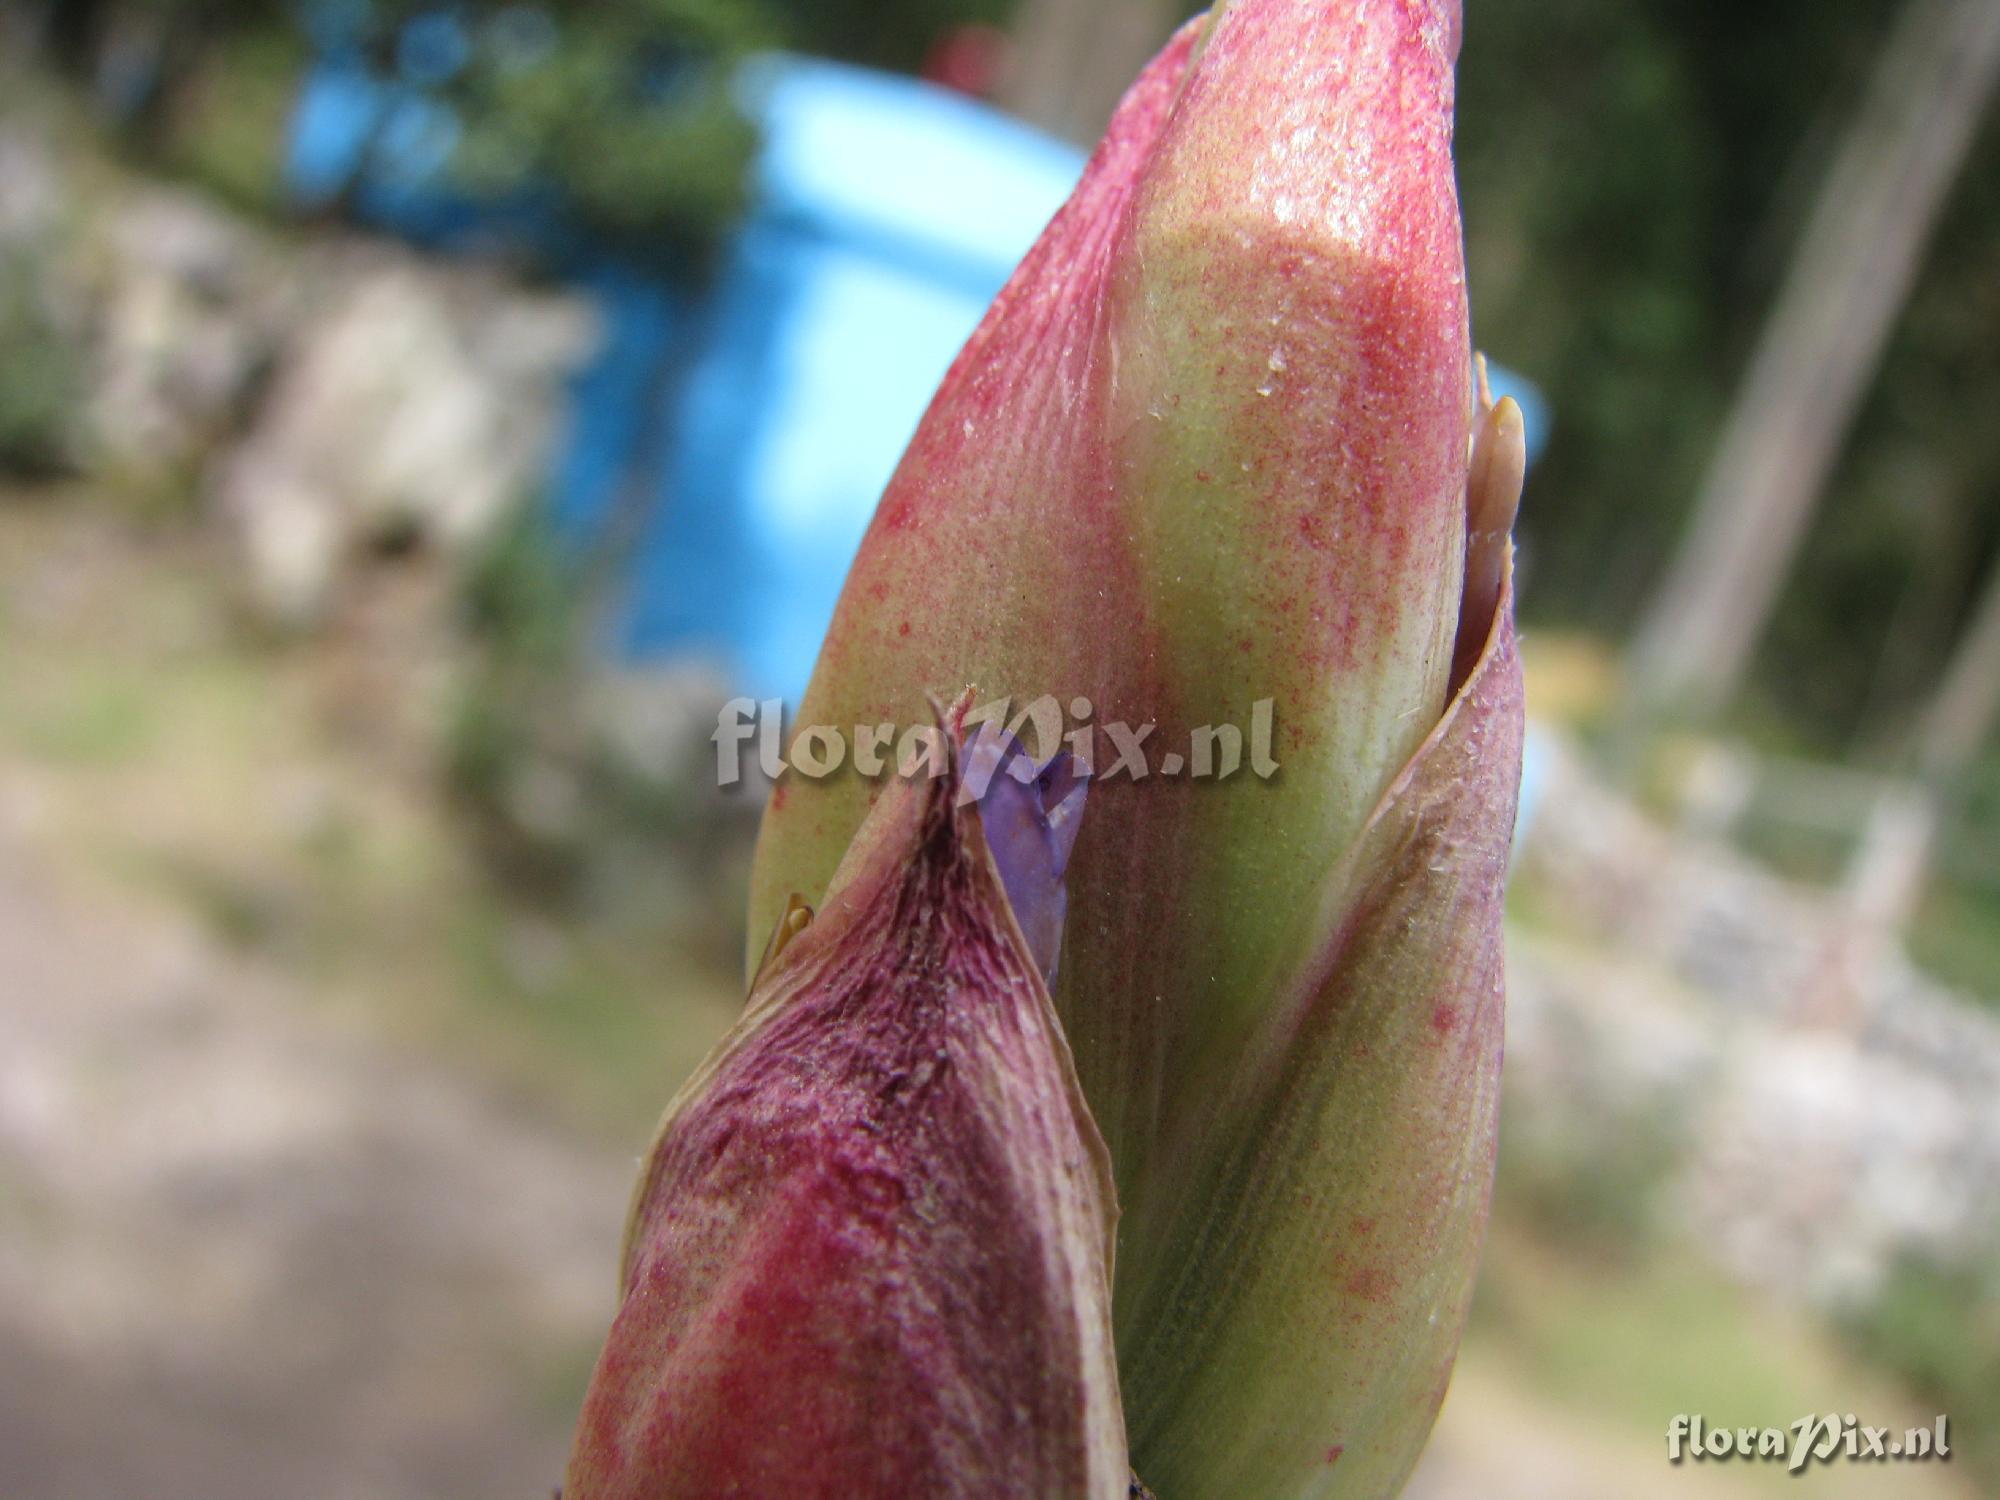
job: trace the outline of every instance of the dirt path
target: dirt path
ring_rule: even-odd
[[[32,836],[33,780],[0,767],[0,1348],[0,1494],[15,1500],[206,1500],[544,1496],[558,1476],[576,1388],[610,1307],[611,1266],[629,1166],[611,1151],[578,1146],[510,1105],[317,1018],[281,978],[223,950],[190,919],[66,874]]]

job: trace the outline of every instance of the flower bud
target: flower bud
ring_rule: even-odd
[[[986,740],[972,748],[996,773],[981,797],[961,797],[962,750],[937,779],[893,782],[855,838],[816,921],[790,907],[740,1020],[668,1109],[636,1195],[624,1257],[622,1302],[589,1390],[564,1491],[567,1500],[702,1500],[719,1495],[1124,1500],[1129,1478],[1109,1319],[1113,1202],[1107,1153],[1086,1112],[1041,970],[1008,893],[1013,889],[1042,932],[1060,918],[1061,874],[1082,788],[1065,764],[1017,779],[1006,772],[1018,749]]]
[[[947,376],[866,534],[797,720],[801,725],[919,721],[929,694],[1089,703],[1100,780],[1077,856],[1069,950],[1056,996],[1129,1209],[1144,1200],[1162,1125],[1214,1094],[1303,945],[1309,897],[1443,711],[1462,587],[1470,359],[1449,136],[1454,10],[1405,0],[1235,0],[1207,31],[1186,28],[1133,87],[1071,201],[1044,233]],[[753,881],[751,930],[761,942],[791,892],[820,890],[868,805],[865,782],[840,775],[782,784],[765,819]],[[1276,775],[1189,780],[1197,731],[1251,733],[1261,702],[1272,706]],[[1110,768],[1109,725],[1149,731],[1144,779]]]
[[[1181,32],[1128,93],[1075,194],[1009,283],[949,374],[876,511],[799,713],[800,724],[912,723],[930,693],[1065,704],[1097,738],[1091,816],[1075,847],[1057,1002],[1091,1109],[1111,1148],[1124,1215],[1117,1296],[1119,1358],[1137,1474],[1166,1496],[1389,1494],[1401,1483],[1436,1412],[1467,1303],[1490,1183],[1501,1011],[1500,902],[1522,731],[1506,540],[1522,468],[1519,412],[1474,394],[1450,143],[1457,0],[1235,0]],[[753,880],[752,932],[770,931],[790,892],[821,889],[869,803],[858,778],[781,782],[765,818]],[[1271,710],[1275,774],[1193,779],[1201,735],[1251,733],[1263,704]],[[1146,749],[1141,767],[1106,763],[1114,725]]]
[[[1498,488],[1473,487],[1471,517],[1502,516],[1488,612],[1470,623],[1469,672],[1443,719],[1382,799],[1354,848],[1326,877],[1314,901],[1316,942],[1272,1004],[1219,1106],[1174,1136],[1189,1167],[1127,1240],[1119,1304],[1120,1350],[1134,1464],[1159,1493],[1371,1497],[1397,1494],[1419,1455],[1442,1401],[1469,1304],[1490,1201],[1503,1035],[1502,899],[1522,752],[1522,687],[1512,625],[1511,566],[1504,535],[1513,515],[1502,457]],[[1504,450],[1520,423],[1506,402],[1485,431]]]

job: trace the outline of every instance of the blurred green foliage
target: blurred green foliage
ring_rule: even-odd
[[[304,39],[290,29],[267,26],[225,28],[209,43],[178,62],[172,107],[161,106],[171,121],[155,120],[151,109],[135,122],[135,142],[167,169],[189,179],[240,210],[268,214],[279,206],[282,165],[298,77],[306,54]]]
[[[580,0],[529,7],[510,0],[479,0],[451,9],[467,45],[439,94],[455,108],[464,133],[453,160],[470,187],[489,194],[544,190],[553,183],[582,222],[639,258],[698,254],[738,213],[755,133],[730,96],[730,69],[750,51],[779,43],[783,32],[763,0]],[[387,72],[397,47],[411,45],[407,22],[440,9],[424,0],[380,0],[373,6],[368,41]]]
[[[1954,1457],[1961,1457],[1986,1484],[2000,1486],[2000,1454],[1990,1436],[2000,1429],[2000,1262],[1985,1266],[1944,1264],[1924,1259],[1906,1259],[1896,1266],[1879,1294],[1855,1309],[1848,1319],[1849,1331],[1866,1353],[1903,1377],[1918,1396],[1933,1401],[1949,1418]]]
[[[410,42],[409,22],[449,16],[463,43],[433,35],[436,48],[456,53],[437,92],[454,107],[463,133],[453,157],[468,186],[487,193],[557,189],[584,223],[637,257],[691,266],[738,211],[755,134],[730,92],[731,68],[752,50],[786,47],[894,69],[916,70],[954,26],[1004,19],[1012,0],[545,0],[538,5],[511,0],[375,0],[365,11],[361,45],[387,75]],[[106,85],[105,58],[115,49],[125,58],[115,99],[140,143],[182,144],[200,174],[240,201],[275,182],[275,152],[284,136],[262,109],[238,107],[291,85],[297,75],[299,32],[291,9],[262,0],[66,0],[48,11],[51,50]],[[226,77],[230,109],[204,109],[202,83]]]
[[[788,44],[803,51],[899,71],[916,71],[926,62],[933,47],[954,28],[966,25],[1005,23],[1013,11],[1015,0],[771,0],[775,11],[783,18]]]
[[[1664,1193],[1688,1155],[1690,1130],[1679,1095],[1617,1095],[1602,1080],[1581,1077],[1567,1084],[1598,1129],[1579,1132],[1571,1121],[1536,1114],[1533,1099],[1502,1100],[1506,1123],[1497,1160],[1496,1191],[1575,1255],[1610,1262],[1626,1261],[1662,1238]]]
[[[1587,0],[1541,0],[1534,4],[1469,6],[1461,68],[1459,148],[1478,343],[1543,386],[1556,420],[1522,514],[1528,618],[1623,634],[1671,556],[1743,366],[1832,150],[1898,9],[1897,0],[1642,0],[1610,7]],[[1746,724],[1826,754],[1887,750],[1930,688],[1972,602],[1982,562],[2000,548],[2000,430],[1979,415],[2000,393],[2000,280],[1992,273],[2000,226],[2000,118],[1988,118],[1958,183],[1922,274],[1764,643]]]
[[[2000,755],[1990,755],[1977,766],[1963,789],[1956,815],[1940,833],[1939,878],[1931,885],[1906,937],[1912,956],[1932,973],[1972,995],[1998,999],[2000,968],[2000,860],[1995,860],[1996,830],[2000,830]]]
[[[516,894],[614,926],[628,920],[647,930],[670,924],[685,947],[725,969],[738,962],[743,943],[742,896],[757,808],[752,802],[718,796],[705,782],[707,741],[694,746],[672,728],[677,718],[648,719],[642,735],[621,734],[621,716],[645,712],[607,690],[607,675],[576,670],[594,618],[589,571],[595,562],[552,536],[545,506],[524,505],[482,552],[461,588],[469,658],[459,689],[446,762],[451,792],[482,846],[486,867]],[[657,690],[669,707],[677,687],[662,679]],[[649,755],[632,754],[634,738],[647,739]]]
[[[83,388],[80,356],[73,339],[61,328],[39,292],[46,280],[28,261],[32,252],[0,250],[0,473],[45,478],[69,467],[73,460],[72,414]]]
[[[574,0],[532,8],[512,0],[480,0],[455,7],[474,39],[464,67],[444,92],[459,108],[467,130],[458,163],[476,187],[502,191],[535,183],[558,182],[588,223],[642,255],[658,252],[663,236],[671,249],[699,251],[741,208],[745,170],[756,138],[730,93],[730,68],[753,50],[785,47],[896,69],[915,70],[938,39],[958,24],[997,19],[1010,8],[1007,0]],[[377,5],[379,45],[409,16],[437,8],[423,0],[383,0]]]
[[[475,653],[457,702],[448,749],[450,788],[474,821],[497,868],[511,872],[517,882],[554,894],[570,884],[584,855],[581,830],[522,818],[518,808],[518,779],[551,756],[564,763],[576,759],[574,706],[564,701],[580,645],[583,616],[582,589],[562,559],[539,506],[522,506],[477,557],[462,587],[464,627]]]
[[[1730,1281],[1682,1244],[1662,1242],[1634,1246],[1612,1263],[1569,1241],[1562,1223],[1546,1223],[1502,1196],[1467,1332],[1469,1348],[1502,1347],[1525,1381],[1558,1397],[1572,1411],[1599,1413],[1644,1434],[1650,1449],[1676,1411],[1729,1412],[1732,1425],[1781,1426],[1828,1403],[1829,1392],[1850,1389],[1855,1379],[1790,1318]],[[1788,1477],[1778,1473],[1773,1490],[1780,1494]]]

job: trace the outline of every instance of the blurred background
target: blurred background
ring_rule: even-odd
[[[609,1312],[628,1179],[658,1110],[740,1002],[741,904],[757,795],[717,793],[707,735],[730,692],[796,698],[866,516],[945,364],[1076,176],[1120,89],[1189,9],[1173,0],[302,0],[0,0],[0,1497],[545,1497]],[[2000,431],[2000,9],[1989,0],[1470,0],[1461,77],[1459,150],[1477,335],[1527,409],[1535,457],[1520,529],[1532,730],[1512,910],[1508,1076],[1496,1221],[1460,1372],[1412,1494],[1431,1500],[2000,1493]],[[1665,1463],[1666,1425],[1683,1411],[1735,1426],[1834,1411],[1900,1427],[1950,1413],[1952,1463],[1815,1470]]]

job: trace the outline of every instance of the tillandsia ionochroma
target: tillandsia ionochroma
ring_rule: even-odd
[[[924,722],[936,697],[969,701],[1088,700],[1099,722],[1154,726],[1161,746],[1276,704],[1278,774],[1198,781],[1161,775],[1095,783],[1079,830],[1071,802],[977,802],[938,823],[938,795],[846,777],[780,781],[765,816],[752,880],[751,935],[781,951],[759,968],[745,1020],[671,1107],[636,1201],[620,1312],[592,1387],[570,1472],[570,1500],[715,1494],[1122,1496],[1128,1463],[1165,1500],[1394,1495],[1430,1431],[1464,1320],[1490,1193],[1503,1002],[1499,909],[1518,778],[1522,713],[1508,541],[1524,463],[1519,411],[1487,398],[1471,359],[1450,141],[1458,0],[1234,0],[1182,30],[1128,92],[1074,195],[1023,262],[949,373],[875,513],[797,717],[798,725]],[[1002,878],[932,878],[932,866],[988,871],[987,822],[1008,808],[1060,848],[1067,921]],[[882,1063],[895,1047],[930,1048],[938,1112],[909,1108],[910,1072]],[[1023,960],[1029,930],[1060,931],[1060,963]],[[1080,1250],[1117,1213],[1118,1231],[1091,1272]],[[730,1154],[786,1120],[786,1147]],[[874,1175],[855,1164],[879,1147],[896,1163]]]

